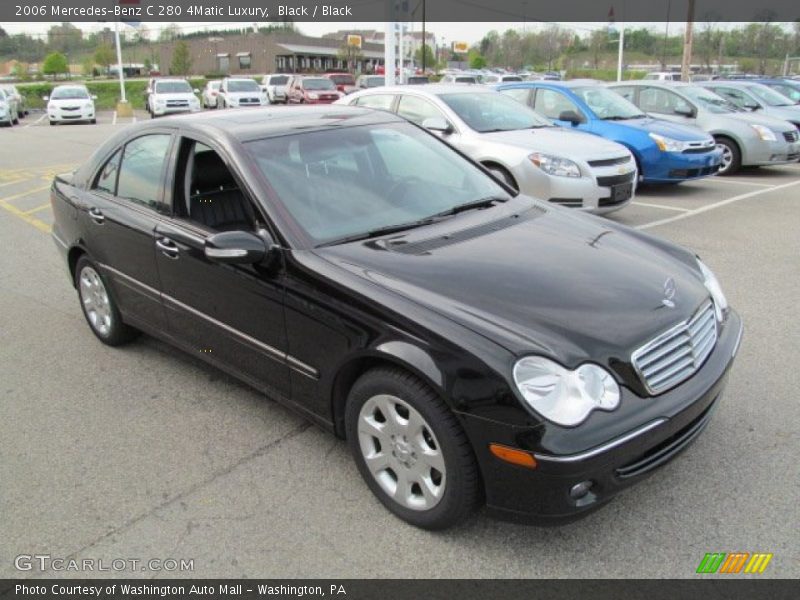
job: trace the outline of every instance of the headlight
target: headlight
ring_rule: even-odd
[[[308,95],[309,99],[315,100],[319,98],[318,94],[314,93],[309,93]]]
[[[721,322],[725,313],[728,309],[728,302],[714,273],[697,257],[697,263],[703,276],[705,286],[713,299],[716,317],[719,322]]]
[[[603,368],[595,364],[585,363],[573,371],[569,370],[550,360],[542,357],[533,356],[520,359],[514,366],[513,377],[518,390],[530,407],[550,421],[563,426],[575,426],[584,421],[594,409],[612,411],[618,407],[620,398],[619,387],[613,377]]]
[[[156,104],[160,106],[164,106],[166,105],[166,101],[163,99],[156,99]]]
[[[528,156],[532,163],[550,175],[568,177],[581,177],[579,166],[573,161],[555,156],[539,153],[535,153]]]
[[[653,133],[649,133],[649,137],[654,140],[660,150],[666,152],[682,152],[686,147],[685,142],[676,140]]]
[[[756,124],[750,124],[751,128],[755,130],[759,138],[764,141],[777,141],[775,133],[770,129],[764,126]]]

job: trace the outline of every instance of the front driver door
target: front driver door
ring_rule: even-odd
[[[204,253],[205,238],[222,230],[248,230],[254,232],[265,226],[264,219],[232,173],[230,163],[208,145],[184,138],[179,142],[173,187],[173,218],[157,225],[154,244],[170,334],[196,355],[218,365],[274,397],[291,398],[284,313],[284,292],[283,271],[279,268],[268,269],[257,265],[226,265],[209,260]]]
[[[658,118],[685,125],[697,126],[696,108],[676,93],[662,88],[646,87],[640,90],[638,106],[641,110]]]

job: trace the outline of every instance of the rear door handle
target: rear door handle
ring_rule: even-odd
[[[103,214],[97,207],[92,207],[88,209],[88,213],[91,219],[98,224],[103,224],[105,220],[105,216]]]
[[[163,237],[156,240],[156,245],[159,250],[166,256],[171,259],[175,259],[179,258],[179,253],[180,251],[176,244],[173,241],[166,237]]]

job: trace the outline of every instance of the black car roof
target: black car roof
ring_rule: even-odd
[[[405,122],[403,119],[385,111],[367,109],[342,105],[319,106],[247,108],[216,111],[207,111],[151,121],[142,124],[141,129],[164,127],[168,123],[188,131],[195,130],[218,136],[222,135],[240,141],[245,141],[306,131],[393,122]]]

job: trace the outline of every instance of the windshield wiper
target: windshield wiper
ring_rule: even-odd
[[[434,218],[440,217],[444,217],[453,215],[468,211],[492,206],[496,202],[505,202],[509,199],[507,198],[496,196],[488,196],[477,200],[454,207],[433,215]]]
[[[370,239],[390,234],[404,231],[431,224],[437,220],[436,215],[407,223],[389,225],[364,232],[332,240],[318,245],[317,247],[322,247]]]

